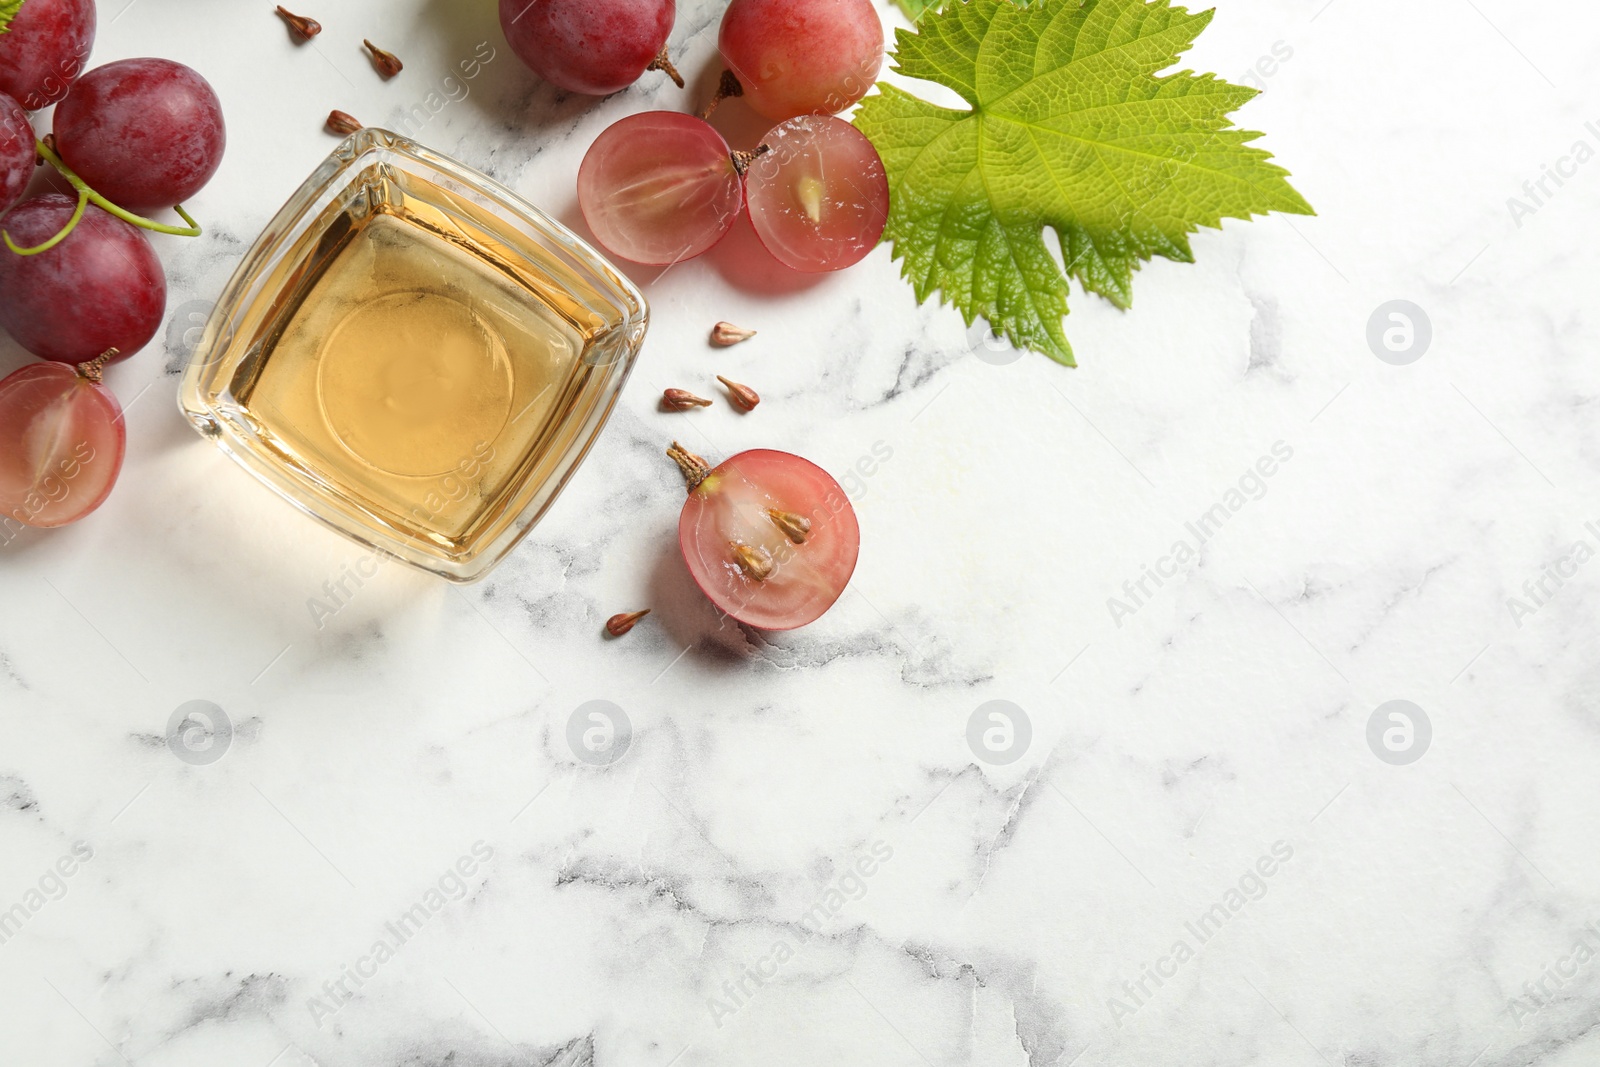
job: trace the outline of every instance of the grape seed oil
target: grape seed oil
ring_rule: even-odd
[[[431,557],[449,562],[446,576],[470,581],[478,556],[519,536],[547,505],[589,445],[613,403],[643,332],[642,321],[629,322],[606,278],[575,268],[569,251],[530,239],[474,199],[422,175],[376,163],[358,175],[283,247],[251,297],[234,312],[238,333],[217,343],[239,355],[213,385],[229,428],[248,446],[249,457],[224,443],[247,467],[269,466],[274,487],[323,521],[370,545],[405,545],[404,558]]]

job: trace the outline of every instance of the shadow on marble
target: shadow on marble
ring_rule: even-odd
[[[573,126],[601,99],[560,92],[529,70],[510,49],[499,23],[498,8],[494,0],[466,3],[455,0],[426,0],[419,20],[446,42],[444,53],[461,61],[473,58],[484,41],[496,50],[493,59],[483,65],[472,91],[459,101],[475,109],[505,129],[528,135]]]
[[[707,260],[718,272],[729,286],[747,294],[778,297],[806,293],[819,285],[830,275],[805,273],[791,269],[775,259],[759,239],[747,215],[741,214],[733,228],[719,244],[707,254]]]
[[[649,568],[648,597],[652,610],[652,617],[679,647],[698,643],[705,635],[707,629],[715,625],[715,611],[696,585],[682,557],[675,535],[664,539]]]
[[[688,572],[674,538],[658,554],[650,572],[649,593],[653,618],[674,644],[685,649],[685,657],[702,669],[740,671],[750,661],[761,658],[761,633],[721,614],[701,592]]]

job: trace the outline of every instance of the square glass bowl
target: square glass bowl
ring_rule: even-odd
[[[648,326],[648,307],[639,290],[590,246],[493,179],[385,130],[363,129],[341,144],[270,223],[226,287],[184,375],[179,403],[193,426],[296,508],[351,539],[458,583],[479,579],[507,555],[543,515],[594,443],[633,367]]]

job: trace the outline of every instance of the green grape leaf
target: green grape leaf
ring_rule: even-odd
[[[1233,127],[1230,114],[1257,92],[1190,69],[1160,76],[1193,44],[1213,13],[1192,14],[1166,0],[952,0],[943,11],[924,16],[918,31],[897,31],[895,69],[907,77],[935,82],[954,90],[969,107],[943,108],[886,83],[863,102],[854,121],[884,157],[893,202],[885,235],[920,301],[940,292],[971,324],[980,316],[1012,343],[1075,364],[1063,324],[1071,279],[1124,309],[1131,305],[1133,271],[1155,256],[1192,263],[1188,236],[1199,228],[1270,212],[1314,213],[1266,151],[1249,145],[1262,134]],[[1046,227],[1057,233],[1064,270],[1044,241]]]
[[[914,23],[920,20],[926,12],[935,10],[941,6],[944,0],[896,0],[897,4]]]
[[[24,0],[0,0],[0,35],[9,32],[10,23],[20,10]]]

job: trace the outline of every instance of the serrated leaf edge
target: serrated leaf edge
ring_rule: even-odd
[[[1121,309],[1127,310],[1132,304],[1132,276],[1147,261],[1157,255],[1179,262],[1195,262],[1186,237],[1203,227],[1221,231],[1223,218],[1251,219],[1275,211],[1311,215],[1317,214],[1301,193],[1288,183],[1290,171],[1272,162],[1272,154],[1256,148],[1262,155],[1257,162],[1277,174],[1290,201],[1284,206],[1241,215],[1221,213],[1215,223],[1204,220],[1192,224],[1168,247],[1145,255],[1135,250],[1129,258],[1126,283],[1109,292],[1073,268],[1086,253],[1068,259],[1069,236],[1060,226],[1047,220],[1035,220],[1029,224],[1037,226],[1036,239],[1043,243],[1046,228],[1055,231],[1062,262],[1057,268],[1058,286],[1051,290],[1063,312],[1045,331],[1060,335],[1033,341],[1019,334],[1015,320],[1000,324],[1007,338],[1014,344],[1040,352],[1068,366],[1077,366],[1061,324],[1069,310],[1067,298],[1072,280]],[[914,276],[909,253],[900,251],[899,243],[887,231],[883,240],[891,245],[891,259],[900,261],[902,277],[909,282],[921,303],[937,294],[943,302],[958,311],[969,328],[981,317],[994,329],[994,324],[984,313],[968,309],[958,302],[930,272],[926,280]],[[1228,133],[1237,138],[1236,144],[1241,148],[1264,136],[1260,132],[1246,130],[1234,125],[1232,113],[1259,94],[1257,90],[1233,84],[1214,74],[1185,69],[1173,73],[1146,75],[1153,80],[1186,79],[1211,81],[1248,94],[1242,101],[1224,112],[1222,124],[1213,133]],[[904,71],[898,57],[903,45],[921,36],[921,16],[950,14],[955,7],[965,7],[971,0],[936,0],[924,6],[919,16],[912,14],[905,0],[896,0],[919,29],[897,29],[891,70],[913,80],[930,80]],[[1187,44],[1175,51],[1178,56],[1188,49],[1214,18],[1215,8],[1195,13],[1167,0],[1167,9],[1198,23]],[[878,86],[880,96],[896,92],[926,106],[954,112],[961,111],[936,105],[914,94],[881,81]],[[1029,7],[1035,4],[1029,0],[991,0],[996,10],[1002,6]],[[1044,322],[1034,298],[1037,291],[1030,286],[1026,288],[1033,317]],[[979,118],[987,106],[969,98],[969,117]],[[1079,225],[1076,229],[1094,247],[1097,234]],[[967,95],[946,82],[934,81],[963,96]],[[1026,281],[1027,276],[1018,264],[1018,274]],[[971,303],[983,303],[974,294]],[[1161,0],[1139,0],[1143,3],[1155,3]],[[1008,229],[996,218],[1001,229]]]

